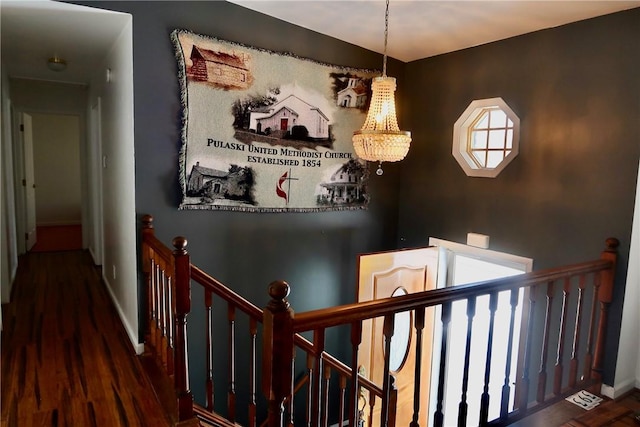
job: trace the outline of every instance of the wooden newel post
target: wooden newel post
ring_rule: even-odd
[[[600,286],[598,290],[598,300],[600,308],[600,315],[597,332],[594,355],[591,372],[591,379],[596,380],[598,383],[602,381],[602,372],[606,334],[609,306],[612,300],[617,257],[617,249],[619,245],[618,239],[609,237],[606,241],[606,249],[601,253],[601,258],[613,262],[610,268],[601,272],[600,282]]]
[[[262,384],[263,392],[268,401],[268,427],[285,427],[284,412],[284,399],[292,393],[292,374],[294,335],[293,330],[293,321],[294,313],[286,299],[290,291],[289,285],[283,281],[274,281],[269,286],[268,291],[271,299],[264,311],[263,318],[263,357]]]
[[[151,284],[151,263],[149,251],[146,241],[148,236],[154,236],[153,216],[147,214],[142,216],[142,224],[141,261],[146,298],[146,323],[144,326],[144,334],[145,344],[151,342],[151,332],[150,327],[153,320],[151,312],[152,303]],[[145,351],[147,351],[146,346],[145,347]]]
[[[178,416],[180,421],[184,421],[193,418],[193,397],[189,388],[189,377],[187,358],[187,341],[186,334],[187,316],[190,311],[190,258],[186,249],[187,243],[186,238],[180,236],[173,239],[172,243],[175,248],[173,252],[175,267],[175,350],[174,370],[175,376],[174,382],[177,394],[178,404]]]

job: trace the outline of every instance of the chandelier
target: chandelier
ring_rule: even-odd
[[[382,162],[393,162],[401,160],[405,157],[409,149],[411,141],[411,133],[407,131],[401,131],[397,123],[394,94],[396,87],[396,78],[386,76],[389,5],[389,0],[386,1],[385,22],[383,68],[382,77],[377,77],[372,80],[372,98],[365,122],[361,130],[355,131],[352,139],[356,155],[363,160],[378,162],[378,168],[375,174],[382,175]]]

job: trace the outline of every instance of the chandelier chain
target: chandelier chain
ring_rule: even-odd
[[[387,64],[387,44],[388,40],[389,10],[389,1],[391,0],[386,0],[385,22],[384,43],[383,69],[383,77],[387,76],[386,72]]]

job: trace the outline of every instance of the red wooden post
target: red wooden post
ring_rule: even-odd
[[[617,249],[619,245],[619,241],[613,237],[606,240],[606,249],[602,252],[601,258],[612,262],[611,268],[601,272],[601,283],[598,293],[598,300],[600,307],[600,315],[597,332],[594,355],[591,372],[591,378],[599,383],[602,381],[602,371],[604,355],[604,349],[609,306],[612,301],[617,255]]]
[[[186,238],[180,236],[173,239],[172,243],[175,249],[173,253],[175,264],[175,343],[175,367],[174,371],[175,375],[174,379],[178,402],[178,416],[180,421],[188,420],[193,418],[193,397],[189,388],[189,384],[187,358],[187,343],[186,332],[187,316],[190,311],[191,302],[190,293],[190,258],[186,249],[187,243]]]
[[[144,279],[146,298],[146,320],[144,337],[145,344],[150,343],[151,335],[150,329],[152,321],[153,321],[151,313],[152,302],[151,279],[151,261],[149,257],[149,249],[146,243],[146,236],[154,236],[153,217],[147,214],[142,216],[142,230],[141,255],[142,259],[141,261]],[[146,345],[144,350],[147,351]]]
[[[294,313],[286,299],[290,291],[289,285],[283,281],[275,281],[270,284],[268,290],[271,300],[265,308],[263,316],[263,361],[262,384],[263,392],[268,401],[268,427],[284,427],[285,423],[284,416],[284,399],[292,394],[292,375],[294,340],[293,325]]]

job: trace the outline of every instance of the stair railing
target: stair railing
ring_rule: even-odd
[[[262,328],[263,311],[190,262],[186,248],[187,240],[181,236],[173,239],[174,251],[170,250],[155,237],[152,215],[144,215],[142,219],[142,262],[147,290],[147,321],[145,337],[145,348],[174,384],[176,396],[176,420],[181,421],[193,420],[195,415],[216,425],[232,425],[237,422],[236,385],[238,374],[247,375],[249,394],[246,422],[249,427],[254,427],[264,423],[266,416],[260,423],[257,407],[257,377],[259,362],[257,358],[258,334]],[[352,379],[351,368],[298,334],[294,334],[295,347],[306,355],[306,370],[294,385],[295,392],[305,389],[305,417],[308,424],[312,423],[313,413],[318,414],[319,390],[314,384],[326,384],[331,376],[338,376],[342,403],[337,410],[342,420],[347,410],[345,406],[347,385]],[[197,329],[205,342],[204,395],[202,406],[195,404],[189,384],[186,332],[180,333],[186,324],[186,317],[191,307],[191,285],[203,287],[204,325],[189,325]],[[249,368],[240,372],[236,369],[237,327],[237,318],[240,314],[248,318]],[[226,396],[214,395],[214,357],[221,356],[220,352],[226,353],[227,369],[218,375],[227,385]],[[382,389],[367,379],[360,376],[360,392],[370,397],[371,402],[382,397]],[[214,325],[214,302],[215,298],[223,305],[226,312],[226,325]],[[213,404],[221,398],[226,400],[225,409],[216,411]],[[285,403],[293,415],[293,399],[288,395]],[[226,343],[214,338],[226,334]]]
[[[270,427],[292,425],[285,400],[291,394],[294,334],[313,331],[313,345],[318,353],[324,349],[324,337],[328,328],[344,325],[351,327],[352,371],[357,371],[357,356],[362,336],[363,321],[380,317],[384,319],[385,354],[389,355],[395,314],[411,310],[414,319],[422,319],[426,308],[440,307],[442,328],[440,366],[437,375],[437,395],[433,420],[436,427],[444,426],[444,404],[448,335],[452,333],[450,329],[452,303],[466,299],[470,325],[474,316],[474,306],[477,298],[488,294],[490,323],[485,368],[484,390],[480,399],[480,425],[504,425],[582,388],[598,392],[601,384],[605,336],[609,306],[611,302],[618,240],[607,238],[607,247],[598,260],[495,280],[440,289],[294,314],[286,298],[290,291],[289,285],[281,281],[269,285],[270,303],[265,307],[263,341],[263,360],[263,392],[268,398],[268,423]],[[489,396],[489,385],[493,332],[498,293],[509,291],[511,312],[508,341],[503,349],[511,356],[514,346],[515,312],[520,289],[528,289],[527,317],[522,329],[525,334],[521,357],[524,365],[520,376],[514,385],[510,383],[510,357],[507,358],[501,395]],[[395,421],[391,394],[394,377],[388,376],[383,383],[381,426],[393,426]],[[464,382],[456,421],[459,426],[467,425],[467,391]],[[562,284],[562,307],[560,320],[552,318],[556,284]],[[577,296],[574,307],[573,334],[566,334],[571,290],[576,288]],[[348,415],[348,426],[356,425],[358,420],[357,397],[353,394]],[[468,327],[463,376],[468,376],[472,328]],[[415,388],[413,426],[417,425],[419,412],[429,410],[419,406],[421,390]],[[498,398],[501,402],[499,416],[493,420],[488,419],[490,400]],[[543,321],[542,338],[534,336],[536,317]],[[553,370],[547,364],[549,352],[557,355]],[[540,360],[537,376],[531,375],[534,357]],[[352,390],[358,390],[360,377],[352,376]],[[415,380],[419,381],[420,356],[417,355]],[[512,393],[517,393],[514,408],[508,408]],[[553,387],[547,387],[547,375],[553,375]],[[590,309],[586,300],[588,287],[592,296]],[[543,311],[535,310],[538,302],[545,302]],[[564,375],[565,361],[569,361],[569,375]],[[585,344],[581,336],[586,326],[588,331]],[[390,372],[388,355],[383,372]],[[529,398],[530,388],[535,390],[535,400]],[[564,349],[569,345],[572,350],[570,356]],[[553,350],[548,342],[558,342]],[[583,374],[579,375],[577,366],[582,366]],[[416,321],[416,336],[421,325]],[[543,346],[535,346],[539,340]],[[557,330],[550,325],[559,325]]]
[[[250,364],[242,373],[248,375],[249,393],[247,426],[261,425],[257,402],[257,368],[262,366],[262,393],[267,405],[266,423],[270,426],[294,426],[294,405],[304,404],[304,424],[308,426],[328,426],[330,422],[330,405],[341,427],[346,419],[349,426],[359,425],[363,410],[369,411],[369,424],[373,418],[374,407],[380,408],[380,425],[394,427],[397,393],[392,375],[385,376],[381,387],[354,372],[358,372],[358,350],[362,340],[362,323],[377,317],[384,319],[385,354],[389,354],[396,312],[412,311],[416,336],[421,336],[425,310],[440,306],[442,328],[440,370],[432,376],[437,388],[434,418],[435,427],[443,426],[447,341],[452,303],[466,299],[469,308],[482,295],[489,295],[491,325],[493,325],[498,292],[510,292],[511,317],[509,339],[504,350],[510,354],[517,345],[513,342],[514,316],[520,288],[529,290],[524,309],[528,314],[522,324],[523,344],[518,351],[522,365],[515,385],[509,382],[509,366],[505,367],[504,385],[499,396],[489,396],[486,376],[480,407],[480,425],[499,425],[508,423],[582,388],[594,391],[601,385],[605,335],[609,306],[611,302],[618,240],[608,239],[606,249],[599,260],[507,278],[294,314],[287,300],[290,288],[286,282],[273,282],[269,287],[270,301],[264,312],[192,264],[186,249],[187,240],[179,236],[173,240],[174,250],[167,249],[154,235],[153,218],[148,215],[143,217],[142,242],[143,270],[147,287],[147,321],[144,346],[174,384],[176,420],[185,425],[199,417],[214,425],[237,425],[236,370],[236,317],[240,314],[249,318]],[[204,406],[195,404],[189,384],[187,345],[187,317],[191,309],[191,284],[202,286],[204,294],[205,325],[196,325],[195,331],[203,330],[206,343],[205,389]],[[324,351],[327,329],[341,325],[350,327],[351,362],[347,366]],[[226,408],[218,414],[214,409],[213,357],[224,351],[228,362],[227,373]],[[226,344],[213,340],[219,334],[213,332],[213,296],[226,305]],[[414,410],[412,427],[417,427],[418,414],[429,409],[420,407],[420,394],[427,392],[429,385],[414,389]],[[294,382],[296,348],[305,355],[305,374]],[[463,385],[458,415],[458,425],[466,426],[467,396]],[[501,399],[500,415],[496,420],[488,420],[489,401]],[[551,318],[558,289],[562,300],[561,319]],[[330,393],[330,380],[337,377],[338,393]],[[262,361],[258,360],[258,336],[262,333]],[[551,352],[556,357],[553,370],[546,365]],[[543,322],[542,337],[536,335],[536,321]],[[310,341],[301,336],[301,332],[311,332],[314,338]],[[416,359],[421,361],[421,346],[416,346]],[[540,360],[537,376],[533,374],[535,360]],[[490,350],[486,356],[486,371],[491,363]],[[300,400],[296,392],[304,388],[306,392]],[[509,407],[509,400],[515,392],[515,405]],[[469,348],[463,370],[468,371]],[[390,372],[387,356],[383,372]],[[467,330],[467,343],[473,333],[470,326]],[[416,370],[430,362],[416,363]],[[488,340],[492,340],[493,330],[490,326]],[[553,376],[553,381],[547,385],[547,376]],[[471,324],[474,312],[468,309]],[[420,375],[417,371],[415,383],[419,384]],[[550,349],[549,342],[558,344]]]

